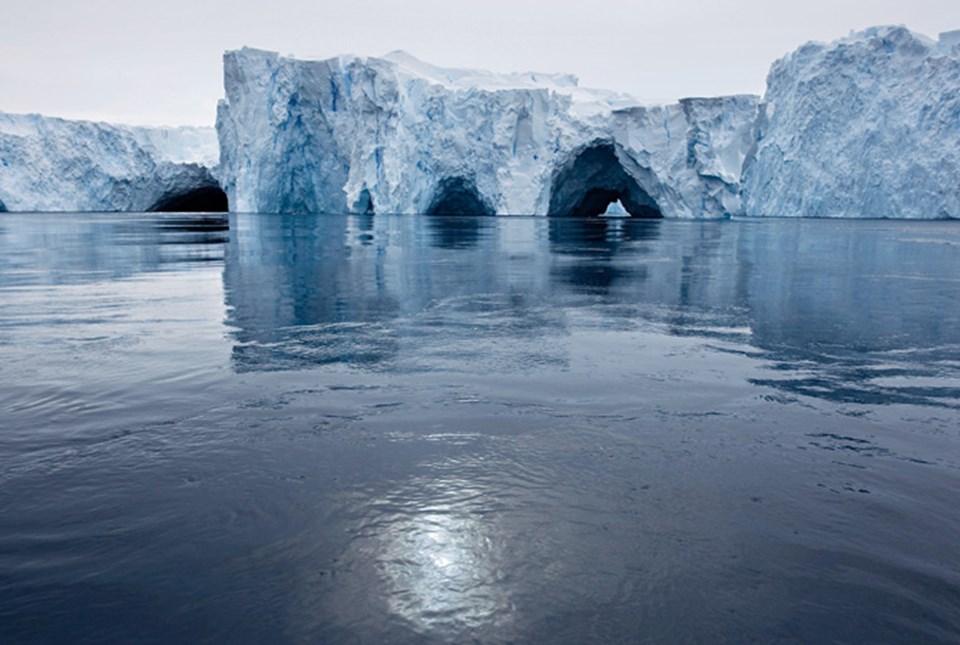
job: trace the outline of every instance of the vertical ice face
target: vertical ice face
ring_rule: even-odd
[[[301,61],[249,48],[224,54],[225,97],[218,107],[217,128],[140,128],[0,113],[0,210],[91,210],[124,211],[211,208],[249,212],[600,215],[617,202],[629,214],[642,217],[711,218],[733,215],[938,218],[960,216],[960,32],[946,32],[937,43],[899,27],[876,27],[830,44],[808,44],[772,65],[763,102],[752,96],[684,99],[669,105],[645,105],[624,95],[579,87],[574,76],[502,73],[436,68],[399,51],[382,58],[341,57],[322,61]]]
[[[200,189],[220,190],[211,168],[218,155],[216,134],[212,128],[141,128],[80,121],[72,121],[35,115],[15,115],[0,113],[0,197],[5,208],[14,211],[138,211],[155,210],[164,203]]]
[[[881,27],[868,30],[830,44],[808,44],[772,65],[757,125],[756,144],[744,167],[743,185],[745,211],[747,215],[794,216],[922,218],[960,217],[960,50],[950,44],[957,39],[949,33],[937,44],[902,27]]]
[[[609,203],[619,200],[630,210],[669,217],[721,217],[739,212],[739,167],[750,142],[757,98],[693,99],[669,106],[645,108],[623,95],[583,89],[569,76],[530,74],[495,75],[484,71],[439,69],[398,52],[383,59],[344,57],[322,61],[300,61],[257,50],[245,49],[224,54],[225,96],[218,109],[222,180],[234,210],[257,212],[372,212],[421,214],[451,208],[497,214],[545,214],[580,209],[602,214]],[[605,151],[594,174],[558,185],[558,178],[588,150]]]

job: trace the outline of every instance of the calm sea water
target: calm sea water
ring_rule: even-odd
[[[960,225],[942,222],[747,221],[718,222],[370,217],[87,215],[0,215],[0,642],[18,642],[655,642],[956,642],[960,635]]]

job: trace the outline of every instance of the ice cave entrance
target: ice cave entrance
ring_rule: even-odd
[[[357,200],[354,205],[352,212],[357,214],[370,215],[376,214],[371,193],[366,187],[361,192]]]
[[[599,143],[585,149],[556,173],[554,177],[548,214],[552,216],[596,216],[621,214],[614,212],[621,208],[629,216],[649,219],[662,218],[662,213],[657,203],[626,171],[620,161],[612,144]]]
[[[480,216],[492,216],[496,214],[493,208],[484,201],[474,183],[462,177],[443,179],[438,186],[430,206],[427,210],[427,215]]]
[[[149,211],[156,212],[203,213],[212,212],[229,212],[227,194],[217,186],[206,186],[175,194],[164,198],[157,202]]]

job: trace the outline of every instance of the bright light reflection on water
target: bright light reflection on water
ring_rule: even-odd
[[[428,503],[420,508],[407,503],[400,518],[390,524],[382,539],[382,551],[376,560],[389,587],[388,602],[391,611],[421,628],[452,633],[465,629],[471,630],[503,625],[511,616],[509,597],[502,583],[504,574],[495,529],[483,516],[481,504],[483,493],[464,480],[449,479],[422,483],[429,488],[417,497]],[[432,501],[424,499],[428,494],[435,497]]]

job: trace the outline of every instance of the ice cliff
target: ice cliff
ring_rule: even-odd
[[[434,67],[401,52],[374,59],[349,56],[320,61],[302,61],[255,49],[227,52],[224,57],[225,98],[218,107],[217,128],[139,128],[0,113],[0,210],[212,210],[211,205],[243,212],[465,213],[486,214],[597,215],[620,210],[647,217],[800,216],[920,218],[960,217],[960,32],[947,33],[936,42],[899,27],[876,27],[829,44],[809,43],[772,65],[764,97],[689,98],[669,105],[648,105],[628,96],[580,87],[573,76],[541,74],[504,74]]]
[[[744,208],[748,215],[917,218],[960,217],[960,50],[958,33],[944,34],[937,43],[901,27],[878,27],[829,44],[809,43],[772,65],[757,124],[757,144],[746,161],[743,178]]]
[[[224,60],[226,98],[219,106],[218,120],[223,182],[233,210],[257,212],[332,212],[530,214],[599,214],[618,199],[631,214],[674,217],[717,217],[740,211],[739,180],[743,160],[751,145],[757,98],[747,96],[686,100],[668,106],[643,106],[626,96],[580,88],[572,76],[531,74],[496,75],[481,71],[444,69],[430,66],[400,52],[383,58],[342,57],[323,61],[300,61],[259,50],[245,49],[226,53]]]
[[[0,113],[0,210],[21,211],[138,211],[161,210],[193,201],[208,204],[216,202],[219,186],[211,171],[220,156],[214,128],[146,128],[67,120],[36,115],[17,115]]]

